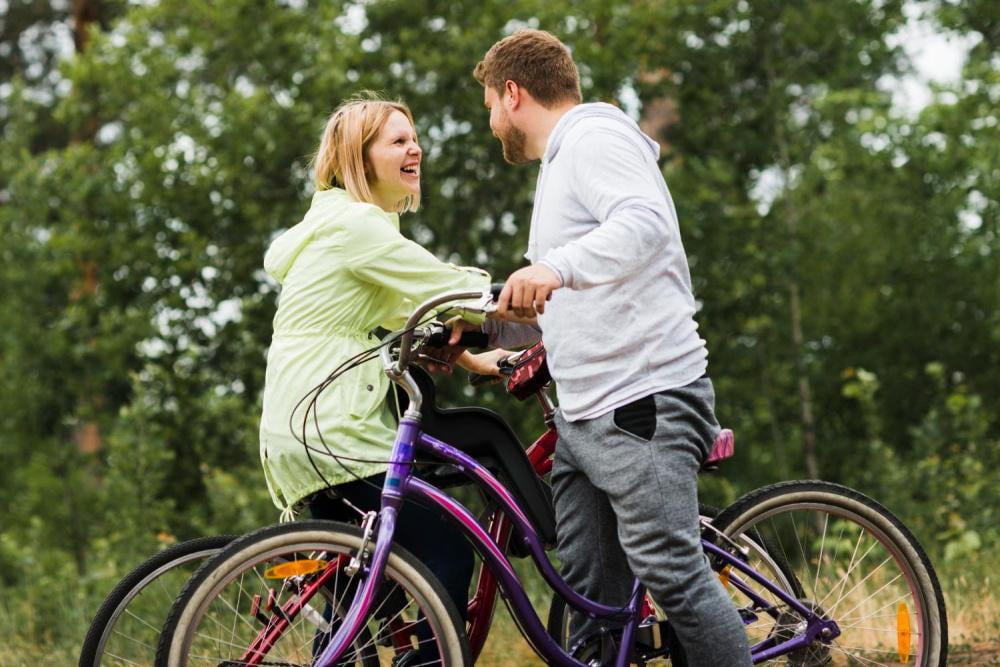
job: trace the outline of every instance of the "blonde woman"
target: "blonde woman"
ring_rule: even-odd
[[[268,357],[260,432],[260,450],[265,476],[274,503],[288,515],[296,506],[307,506],[314,518],[348,520],[358,517],[341,499],[365,510],[378,509],[384,467],[394,441],[395,424],[386,396],[389,383],[376,360],[346,372],[321,395],[318,404],[318,428],[329,448],[337,455],[368,462],[336,461],[326,456],[309,456],[289,428],[290,417],[300,399],[343,362],[378,342],[369,332],[378,327],[399,328],[416,305],[439,292],[456,289],[486,289],[490,278],[483,272],[446,264],[399,232],[399,212],[416,211],[420,201],[420,174],[422,155],[410,110],[405,105],[369,96],[343,103],[328,120],[314,163],[316,192],[303,220],[274,240],[265,257],[265,270],[282,285]],[[460,613],[464,615],[473,563],[471,550],[461,533],[435,513],[408,502],[396,530],[397,540],[427,565],[447,589]],[[466,354],[458,362],[480,373],[489,365]],[[320,447],[319,436],[310,416],[305,435],[311,446]],[[302,430],[301,408],[295,423]]]

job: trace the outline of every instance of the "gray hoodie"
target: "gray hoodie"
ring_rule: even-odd
[[[614,106],[601,103],[578,105],[565,114],[553,130],[540,164],[526,258],[546,265],[561,276],[564,287],[555,291],[539,320],[563,416],[570,421],[594,418],[646,395],[688,384],[706,373],[707,361],[705,342],[698,334],[689,270],[681,239],[675,208],[657,163],[659,148],[628,116]],[[498,344],[515,337],[515,327],[496,327],[492,332]]]

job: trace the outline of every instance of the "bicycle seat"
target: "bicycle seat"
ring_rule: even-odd
[[[717,470],[719,466],[719,462],[733,456],[735,447],[733,430],[728,429],[722,429],[717,436],[707,457],[701,467],[701,471],[708,472]]]
[[[535,473],[525,453],[524,448],[510,426],[495,412],[479,407],[439,408],[436,403],[436,388],[430,375],[423,368],[412,366],[408,369],[423,394],[422,415],[422,429],[428,434],[475,458],[479,463],[495,474],[508,487],[547,546],[554,544],[556,537],[555,518],[550,486]],[[449,464],[442,464],[436,459],[418,457],[418,463],[431,464],[421,468],[420,473],[423,478],[439,487],[468,483],[470,479]],[[402,409],[408,405],[408,397],[401,390],[397,391]]]

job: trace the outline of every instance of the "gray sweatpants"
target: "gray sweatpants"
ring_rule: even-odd
[[[552,477],[558,532],[558,551],[566,581],[579,593],[606,604],[623,605],[629,601],[633,573],[646,587],[655,602],[666,612],[692,666],[734,667],[752,664],[743,622],[715,574],[709,568],[700,546],[696,479],[700,465],[720,428],[714,415],[714,388],[707,377],[684,387],[653,395],[594,419],[568,422],[557,412],[556,425],[559,435]],[[573,644],[599,628],[598,622],[575,613],[571,627]]]

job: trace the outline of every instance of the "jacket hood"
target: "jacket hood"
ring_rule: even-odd
[[[314,233],[314,225],[309,224],[308,214],[305,219],[281,234],[272,241],[264,257],[264,270],[281,284],[300,253],[310,242]]]
[[[264,257],[264,267],[266,272],[281,284],[301,252],[321,230],[323,226],[335,221],[342,215],[379,215],[399,230],[399,216],[395,213],[388,213],[371,204],[358,202],[345,190],[338,188],[331,189],[316,192],[313,196],[310,208],[303,220],[274,239]]]
[[[611,120],[619,124],[637,137],[650,151],[654,159],[658,159],[660,150],[659,145],[641,130],[636,122],[617,107],[606,103],[588,103],[577,105],[570,110],[560,119],[548,141],[542,162],[546,163],[555,158],[564,140],[573,127],[582,120],[596,118]]]

